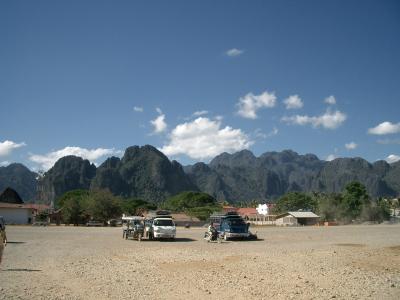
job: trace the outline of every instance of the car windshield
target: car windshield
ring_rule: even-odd
[[[172,220],[154,220],[154,225],[157,226],[174,226],[174,224]]]
[[[228,224],[232,226],[244,225],[246,223],[242,220],[244,219],[238,218],[234,218],[236,219],[231,219],[227,220]]]

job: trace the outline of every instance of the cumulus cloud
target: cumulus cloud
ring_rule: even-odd
[[[192,114],[192,116],[197,116],[195,117],[201,116],[209,113],[208,112],[207,110],[200,110],[202,111],[197,111]]]
[[[169,136],[169,142],[160,149],[164,153],[169,156],[184,154],[193,159],[206,159],[211,158],[223,152],[234,152],[249,148],[253,143],[246,134],[239,129],[234,129],[228,126],[221,128],[221,120],[213,120],[204,117],[200,117],[192,121],[180,124],[174,128]]]
[[[266,91],[259,95],[254,95],[253,93],[249,93],[243,97],[241,97],[236,105],[238,108],[237,114],[245,118],[253,119],[257,119],[257,111],[262,108],[273,108],[276,104],[276,97],[274,92],[270,93]]]
[[[334,105],[336,104],[336,100],[334,96],[332,95],[324,99],[324,102],[330,105]]]
[[[286,109],[297,109],[302,108],[304,104],[303,103],[301,99],[298,95],[294,95],[290,96],[282,102],[286,105]]]
[[[393,163],[396,162],[400,160],[400,156],[393,154],[389,155],[385,160],[389,163]]]
[[[8,166],[10,163],[9,161],[4,161],[0,162],[0,167]]]
[[[337,110],[333,112],[328,109],[325,113],[319,116],[296,115],[288,117],[286,116],[281,119],[284,122],[288,124],[300,125],[304,126],[309,124],[316,128],[318,127],[322,127],[326,129],[335,129],[341,125],[347,118],[346,114],[343,113]]]
[[[40,155],[32,154],[29,156],[29,160],[40,165],[43,170],[47,170],[51,168],[55,163],[59,159],[65,156],[72,155],[80,157],[87,159],[93,163],[96,163],[96,160],[107,155],[118,155],[122,153],[122,152],[113,148],[109,149],[104,148],[90,149],[83,148],[70,146],[68,146],[62,149],[50,152],[44,155]]]
[[[134,108],[133,108],[135,112],[143,112],[144,111],[143,107],[134,106]]]
[[[23,143],[16,143],[12,141],[6,140],[4,142],[0,142],[0,156],[5,156],[10,154],[13,150],[21,147],[26,146],[26,144],[22,142]]]
[[[386,145],[393,144],[400,144],[400,139],[389,139],[385,138],[387,139],[381,139],[377,140],[377,143]]]
[[[351,143],[346,143],[345,146],[346,149],[349,150],[353,150],[357,148],[359,146],[354,142],[349,142]]]
[[[160,115],[153,120],[150,121],[150,122],[153,127],[153,134],[158,134],[163,132],[166,131],[167,127],[167,123],[165,121],[165,114],[162,113],[161,109],[157,107],[156,110],[159,114]]]
[[[244,50],[242,50],[235,48],[233,48],[228,50],[224,53],[228,56],[231,57],[235,57],[239,56],[244,53]]]
[[[375,127],[368,129],[368,133],[371,134],[378,135],[382,135],[391,134],[400,133],[400,123],[395,124],[387,121],[381,123]]]
[[[259,128],[257,128],[254,132],[254,136],[257,138],[265,139],[273,136],[277,135],[279,131],[276,127],[272,127],[274,128],[269,132],[267,133],[261,132],[263,131]]]
[[[334,154],[331,154],[327,156],[325,160],[327,161],[331,161],[337,158],[338,157]]]

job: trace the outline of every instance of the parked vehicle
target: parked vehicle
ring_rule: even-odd
[[[1,263],[3,251],[7,243],[6,230],[5,222],[3,217],[0,216],[0,265]]]
[[[234,212],[230,212],[225,214],[215,214],[210,216],[210,220],[218,232],[225,240],[234,239],[257,239],[257,235],[250,232],[249,229],[250,224],[245,222],[241,216]]]
[[[121,219],[109,219],[111,220],[107,221],[108,226],[114,227],[118,226],[122,226],[122,224],[123,224]]]
[[[135,240],[141,241],[144,235],[144,226],[143,217],[130,217],[130,219],[126,224],[123,229],[123,238],[127,239],[131,237],[133,239],[137,239]]]
[[[172,217],[168,211],[158,211],[154,213],[150,213],[146,218],[144,222],[145,222],[145,227],[144,236],[150,239],[175,239],[176,235],[176,226],[172,218]]]
[[[104,226],[104,223],[99,221],[93,220],[91,220],[87,222],[86,225],[86,226],[91,227],[99,227]]]
[[[168,217],[162,216],[164,217],[157,217],[153,219],[152,227],[153,231],[153,237],[156,238],[164,239],[166,238],[171,239],[175,239],[176,235],[176,227],[174,222],[173,221],[172,217]]]

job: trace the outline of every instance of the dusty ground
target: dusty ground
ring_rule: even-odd
[[[203,229],[178,229],[178,240],[173,242],[144,241],[140,242],[122,239],[122,228],[53,227],[6,227],[9,243],[5,250],[0,273],[0,299],[140,299],[145,297],[149,299],[294,299],[400,299],[400,225],[378,225],[372,226],[314,227],[296,228],[257,228],[260,241],[242,242],[207,243],[202,239]]]

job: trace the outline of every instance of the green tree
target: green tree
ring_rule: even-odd
[[[65,202],[66,201],[72,198],[82,199],[87,197],[89,195],[89,191],[87,190],[78,189],[76,190],[72,190],[68,192],[65,193],[57,199],[56,198],[55,206],[58,208],[62,208]]]
[[[88,218],[86,211],[87,205],[87,199],[88,195],[83,194],[79,194],[74,195],[72,192],[68,192],[72,194],[63,197],[62,204],[61,209],[62,207],[62,212],[63,218],[65,223],[70,224],[78,225],[86,222]]]
[[[163,203],[162,207],[165,209],[177,212],[184,212],[191,216],[199,218],[201,220],[206,220],[213,212],[221,210],[221,207],[213,197],[206,193],[198,192],[186,191],[188,192],[183,192],[168,199]]]
[[[379,198],[376,202],[371,202],[366,205],[364,205],[360,216],[360,219],[364,221],[371,221],[380,223],[384,221],[385,220],[389,220],[390,218],[390,205],[387,200]]]
[[[153,210],[157,209],[157,205],[153,204],[141,199],[129,198],[131,199],[126,199],[122,200],[121,204],[122,212],[128,215],[139,215],[144,212],[142,211],[149,210]]]
[[[274,209],[275,213],[283,213],[288,211],[307,210],[316,211],[317,207],[317,201],[309,195],[304,193],[298,192],[290,192],[279,198]]]
[[[316,212],[320,217],[321,221],[335,221],[340,219],[340,214],[341,206],[343,199],[342,195],[333,193],[332,194],[318,193],[313,193],[313,196],[312,196],[317,203],[317,208]]]
[[[87,199],[87,205],[86,210],[87,214],[91,216],[94,219],[105,223],[109,220],[121,216],[122,212],[121,205],[122,200],[118,197],[114,196],[110,191],[106,190],[96,190],[91,192]]]
[[[206,206],[213,205],[217,205],[216,199],[206,193],[189,191],[187,191],[178,194],[172,197],[167,199],[163,204],[163,208],[173,211],[183,211],[189,208],[201,207]]]
[[[343,194],[343,199],[341,207],[341,218],[348,221],[356,219],[360,217],[363,207],[367,206],[370,203],[369,196],[364,185],[357,181],[353,181],[346,185]]]
[[[48,210],[44,210],[40,212],[36,215],[35,220],[41,222],[47,222],[49,217],[49,212]]]

